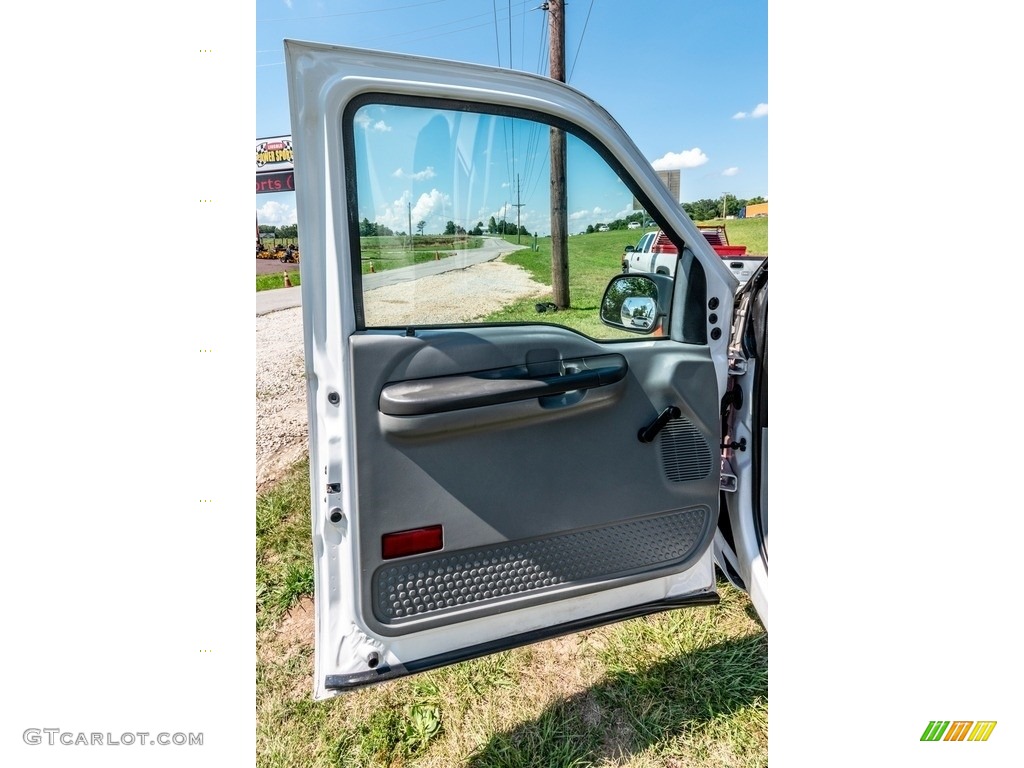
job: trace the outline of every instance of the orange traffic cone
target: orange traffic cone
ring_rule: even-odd
[[[373,262],[371,260],[369,267],[369,271],[370,273],[374,273],[375,271]]]
[[[286,271],[282,273],[284,278],[284,287],[293,287],[291,282],[287,271]]]

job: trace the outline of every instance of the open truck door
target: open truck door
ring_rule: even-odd
[[[303,238],[302,297],[308,389],[316,618],[316,698],[554,636],[648,613],[717,602],[712,546],[719,511],[721,402],[727,388],[729,335],[736,282],[621,128],[602,108],[572,88],[538,76],[487,67],[286,40],[299,226]],[[491,321],[479,302],[489,296],[508,304],[499,266],[494,279],[456,286],[436,254],[419,260],[417,242],[451,224],[467,232],[479,222],[506,234],[511,224],[543,237],[560,228],[551,206],[551,145],[557,139],[565,145],[566,220],[586,226],[588,214],[606,221],[638,200],[677,244],[681,260],[657,322],[644,322],[645,335],[629,334],[600,324],[603,285],[620,271],[611,253],[606,276],[595,283],[588,250],[567,238],[572,310],[535,314],[531,297]],[[381,267],[401,256],[410,262],[389,275]],[[500,265],[518,246],[506,240],[498,250]]]

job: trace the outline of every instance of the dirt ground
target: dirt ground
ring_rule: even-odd
[[[256,263],[256,275],[270,274],[279,273],[283,271],[290,271],[298,269],[298,264],[292,263],[283,263],[278,259],[255,259]]]

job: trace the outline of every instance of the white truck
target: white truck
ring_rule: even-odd
[[[622,259],[622,271],[628,273],[650,273],[674,276],[676,264],[679,260],[679,249],[662,230],[647,233],[641,237],[636,246],[626,246]],[[698,227],[701,233],[733,273],[742,286],[767,257],[746,254],[746,246],[729,245],[724,225]]]

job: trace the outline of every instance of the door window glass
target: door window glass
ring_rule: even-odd
[[[349,212],[361,276],[362,324],[367,328],[450,325],[468,323],[544,322],[566,326],[596,339],[637,338],[601,324],[597,310],[608,281],[621,271],[624,248],[635,240],[628,223],[644,221],[648,216],[619,174],[582,138],[534,119],[429,106],[370,102],[350,111],[350,163],[354,164],[356,195]],[[552,147],[558,157],[558,140],[564,141],[566,237],[559,238],[559,215],[552,205]],[[561,239],[565,244],[563,260],[568,266],[568,306],[563,306],[551,265]]]

